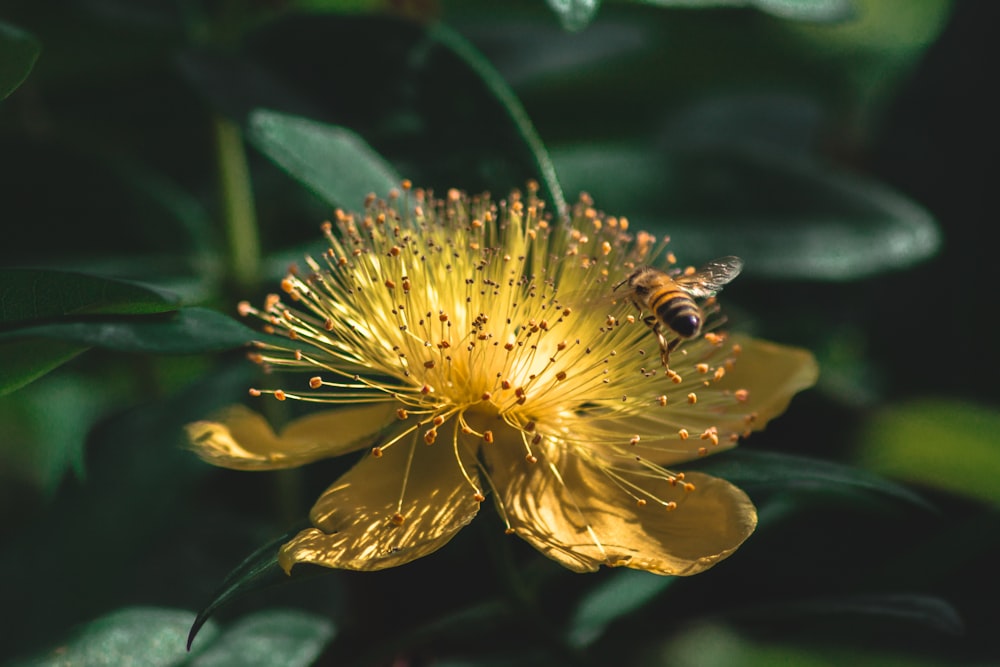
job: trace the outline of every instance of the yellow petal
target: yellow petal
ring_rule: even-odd
[[[691,405],[684,395],[670,398],[666,407],[654,407],[630,423],[618,424],[617,429],[623,432],[623,440],[628,441],[626,430],[640,433],[663,432],[664,438],[643,437],[636,453],[651,461],[664,466],[670,466],[735,447],[738,436],[763,429],[770,420],[782,414],[795,394],[814,385],[818,376],[818,366],[812,354],[805,350],[739,335],[730,336],[729,345],[738,344],[742,350],[723,377],[703,390],[694,389],[698,401]],[[687,438],[681,438],[678,434],[681,427],[687,431]],[[714,432],[719,442],[702,436]]]
[[[521,457],[503,455],[498,449],[484,448],[502,508],[516,533],[547,556],[576,572],[596,571],[600,565],[625,566],[659,574],[688,575],[701,572],[728,556],[751,534],[756,525],[756,511],[750,500],[740,489],[723,480],[699,473],[688,473],[685,479],[696,487],[689,492],[662,479],[642,478],[642,487],[659,500],[678,503],[671,512],[651,499],[642,507],[600,468],[597,462],[569,453],[528,465]]]
[[[355,450],[368,444],[394,419],[395,406],[389,402],[357,407],[318,412],[291,422],[278,437],[263,416],[241,405],[230,406],[214,416],[217,421],[201,421],[189,424],[186,428],[191,448],[205,461],[223,467],[241,470],[268,470],[295,467],[323,458],[335,456]]]
[[[377,570],[401,565],[431,553],[445,544],[474,517],[480,506],[474,495],[476,491],[462,473],[454,448],[447,442],[439,442],[431,446],[406,440],[385,449],[382,457],[367,456],[324,492],[310,513],[315,527],[303,531],[281,548],[278,561],[287,572],[295,563],[311,563],[329,567],[356,570]],[[459,447],[462,465],[478,487],[475,456]]]

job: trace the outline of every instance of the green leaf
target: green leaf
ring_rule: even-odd
[[[921,399],[887,408],[873,415],[859,438],[858,464],[884,475],[994,504],[1000,506],[1000,446],[996,437],[1000,430],[1000,411],[950,399]]]
[[[348,129],[274,111],[259,109],[250,114],[248,137],[252,144],[293,177],[332,205],[353,208],[358,207],[368,193],[374,193],[384,197],[390,190],[399,188],[401,179],[392,166],[372,149],[360,136]]]
[[[188,658],[184,643],[184,634],[190,619],[190,611],[156,608],[133,607],[119,610],[87,623],[68,640],[46,655],[14,663],[15,667],[60,667],[66,665],[94,667],[106,666],[141,665],[145,667],[171,667],[185,664]]]
[[[609,573],[604,581],[590,589],[578,605],[570,621],[567,640],[571,646],[582,648],[591,644],[602,636],[609,624],[622,617],[634,612],[663,592],[675,581],[675,577],[667,577],[637,570],[620,570]]]
[[[556,13],[564,29],[571,31],[578,31],[588,26],[597,14],[601,4],[600,0],[546,0],[551,10]]]
[[[703,471],[723,478],[748,490],[797,490],[848,493],[872,493],[913,504],[930,511],[935,511],[933,507],[917,493],[867,470],[847,465],[777,452],[769,452],[744,448],[739,448],[720,456],[707,459],[692,466]]]
[[[0,341],[0,396],[14,391],[36,380],[90,348],[89,345],[67,341],[48,341],[35,338],[27,339]]]
[[[93,379],[73,373],[62,373],[51,376],[8,398],[0,400],[0,423],[4,423],[4,436],[0,441],[0,461],[13,461],[19,476],[38,488],[48,500],[53,497],[68,470],[72,469],[80,480],[84,478],[84,445],[93,425],[103,416],[106,410],[122,400],[122,393],[109,389],[110,380],[103,378],[101,391],[95,391]],[[57,410],[58,419],[52,418]]]
[[[83,345],[102,347],[127,352],[143,352],[161,354],[188,354],[219,351],[236,348],[265,337],[227,316],[207,308],[191,307],[181,309],[173,313],[91,321],[60,322],[31,326],[0,332],[0,345],[10,341],[35,338],[72,342]],[[0,367],[9,360],[0,357]],[[0,352],[7,352],[1,345]]]
[[[628,217],[635,227],[664,232],[672,237],[671,248],[687,264],[726,254],[743,256],[749,273],[777,278],[841,281],[861,279],[880,272],[904,268],[930,257],[940,248],[940,233],[928,211],[883,185],[766,144],[688,145],[669,154],[637,148],[589,143],[554,151],[554,160],[568,188],[590,191],[600,208]]]
[[[286,575],[277,562],[278,551],[281,545],[288,541],[300,531],[296,528],[274,539],[258,548],[229,573],[218,590],[214,593],[210,602],[199,611],[188,633],[187,646],[191,647],[195,638],[212,614],[236,598],[248,592],[279,583],[303,576],[297,573],[314,573],[314,568],[295,568],[292,575]]]
[[[335,628],[331,621],[320,616],[292,610],[267,610],[242,618],[234,623],[191,661],[190,667],[269,667],[277,664],[286,667],[307,667],[312,664],[335,635]]]
[[[175,295],[156,288],[131,282],[78,273],[38,269],[0,269],[0,324],[20,323],[68,316],[122,314],[132,315],[167,312],[178,308],[179,300]]]
[[[33,35],[7,23],[0,21],[0,100],[4,99],[20,86],[30,73],[41,51],[41,44]]]
[[[751,7],[782,18],[794,20],[816,22],[836,22],[845,21],[855,17],[856,13],[851,0],[639,0],[649,4],[665,7],[696,8],[706,9],[740,7]]]

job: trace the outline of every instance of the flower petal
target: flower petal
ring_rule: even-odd
[[[699,473],[687,473],[686,481],[695,484],[695,491],[684,491],[681,485],[673,486],[665,479],[642,477],[642,487],[653,497],[678,504],[671,512],[651,499],[642,507],[606,474],[598,462],[568,452],[530,465],[518,457],[503,456],[494,447],[483,449],[491,466],[491,478],[498,489],[501,508],[516,533],[547,556],[576,572],[596,571],[600,565],[625,566],[659,574],[688,575],[701,572],[728,556],[752,533],[756,525],[756,510],[746,494],[726,481]]]
[[[475,456],[460,446],[456,449],[443,442],[431,446],[406,442],[387,447],[381,457],[367,456],[324,492],[310,513],[315,527],[303,531],[281,548],[278,562],[288,572],[295,563],[311,563],[329,567],[356,570],[377,570],[401,565],[431,553],[445,544],[477,514],[480,504],[474,497],[475,491],[462,473],[462,465],[477,485]],[[461,456],[461,467],[456,452]]]
[[[683,398],[672,400],[665,408],[653,407],[642,416],[634,418],[628,426],[618,425],[619,430],[630,428],[636,433],[664,433],[664,438],[643,436],[637,452],[650,461],[666,467],[735,447],[739,437],[763,429],[770,420],[782,414],[795,394],[814,385],[818,376],[818,366],[812,354],[805,350],[739,335],[732,335],[727,346],[739,345],[742,350],[721,380],[711,382],[709,387],[694,392],[699,398],[695,404],[688,404]],[[687,431],[686,437],[678,437],[679,427]]]
[[[322,458],[331,457],[355,450],[371,442],[383,428],[394,419],[395,406],[389,402],[315,413],[289,423],[280,436],[276,436],[270,425],[263,416],[241,405],[230,406],[215,416],[216,421],[200,421],[189,424],[186,428],[191,448],[206,462],[222,467],[241,470],[266,470],[296,467]]]

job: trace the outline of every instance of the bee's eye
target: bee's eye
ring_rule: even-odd
[[[636,294],[640,296],[646,296],[649,292],[649,288],[644,285],[637,284],[633,286],[633,288]]]

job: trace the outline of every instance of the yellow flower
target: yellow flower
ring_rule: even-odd
[[[668,371],[661,364],[657,340],[634,306],[611,289],[636,267],[662,255],[663,245],[646,233],[630,234],[627,221],[598,213],[583,195],[566,222],[551,222],[533,186],[500,202],[450,191],[444,201],[406,185],[386,201],[370,197],[361,216],[340,212],[324,228],[330,249],[318,260],[307,258],[309,273],[292,272],[281,284],[286,296],[271,295],[262,311],[241,303],[241,312],[263,318],[266,331],[287,337],[287,344],[258,343],[251,357],[266,367],[307,371],[312,376],[277,390],[251,390],[251,394],[341,406],[293,421],[277,435],[260,415],[240,406],[187,428],[191,444],[204,461],[244,471],[285,468],[366,448],[370,452],[322,494],[310,513],[312,525],[281,548],[278,561],[286,571],[301,562],[359,570],[375,570],[404,564],[439,549],[475,516],[490,495],[508,529],[572,571],[596,571],[600,565],[631,567],[662,574],[685,575],[701,572],[732,553],[756,528],[756,510],[743,490],[704,473],[672,471],[674,465],[727,448],[783,411],[794,393],[813,385],[818,370],[810,353],[757,340],[712,332],[710,306],[708,332],[673,350]]]

